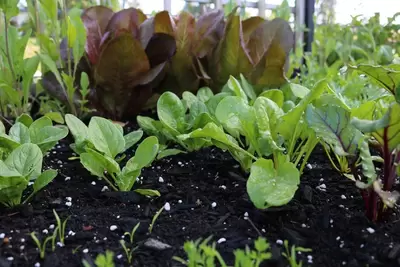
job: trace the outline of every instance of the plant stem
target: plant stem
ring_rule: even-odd
[[[14,83],[18,82],[17,81],[16,74],[12,62],[10,54],[9,41],[8,24],[6,13],[4,13],[4,17],[5,37],[6,53],[8,62],[13,79]]]

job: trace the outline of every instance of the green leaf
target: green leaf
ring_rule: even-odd
[[[130,148],[134,145],[142,138],[143,134],[143,130],[139,129],[140,130],[134,131],[124,136],[125,143],[125,147],[124,149],[125,151]]]
[[[134,191],[142,195],[152,197],[157,197],[161,196],[160,192],[156,190],[148,189],[138,189],[134,190]]]
[[[286,113],[286,114],[281,117],[281,121],[277,126],[277,132],[281,134],[286,140],[291,140],[294,133],[293,128],[300,122],[301,118],[309,103],[316,99],[325,91],[328,86],[326,80],[322,80],[316,84],[314,88],[293,108]]]
[[[284,95],[282,91],[278,89],[271,89],[263,92],[258,96],[261,96],[267,98],[273,101],[281,108],[282,108],[284,101]]]
[[[4,134],[0,134],[0,148],[3,148],[8,150],[11,151],[20,146],[20,143],[15,141],[15,140],[8,136],[9,135]]]
[[[250,176],[247,182],[247,191],[251,200],[256,207],[260,209],[264,209],[273,206],[281,206],[287,204],[294,196],[300,182],[300,174],[293,163],[287,162],[280,165],[278,169],[274,169],[274,164],[272,160],[260,158],[252,166]]]
[[[18,172],[20,176],[28,178],[35,179],[41,172],[43,155],[40,149],[37,145],[31,143],[27,143],[21,145],[12,151],[6,160],[5,163],[9,168],[14,170]]]
[[[157,104],[157,113],[160,121],[167,127],[172,131],[177,134],[184,133],[186,129],[185,114],[186,110],[181,100],[174,93],[170,92],[164,92],[160,97]]]
[[[0,119],[0,134],[5,134],[6,132],[5,126],[4,125]]]
[[[59,71],[54,60],[49,56],[46,54],[38,54],[39,58],[40,56],[41,61],[55,76],[57,80],[60,85],[64,85],[64,84]]]
[[[100,177],[104,178],[104,171],[107,171],[109,173],[120,173],[120,168],[118,164],[115,160],[111,158],[106,155],[102,155],[99,153],[91,149],[88,149],[88,152],[85,152],[80,155],[80,161],[83,166],[92,174],[98,177]]]
[[[364,73],[372,79],[376,83],[381,86],[394,95],[396,94],[396,90],[400,85],[400,64],[394,64],[383,66],[376,66],[361,64],[355,67],[351,66],[348,67],[355,69]]]
[[[17,171],[12,167],[10,167],[2,161],[0,159],[0,184],[0,190],[6,187],[8,187],[7,183],[4,181],[2,181],[3,178],[8,177],[15,177],[20,176],[20,173]]]
[[[128,161],[125,167],[129,172],[135,170],[139,170],[147,166],[153,162],[156,157],[158,153],[159,145],[157,137],[153,136],[152,136],[145,138],[138,147],[135,153],[135,156]]]
[[[240,74],[241,83],[243,91],[244,91],[249,99],[254,101],[257,97],[257,96],[254,89],[251,84],[247,81],[243,74]]]
[[[308,94],[309,94],[310,90],[307,88],[299,84],[291,83],[290,84],[290,88],[294,96],[295,96],[302,99],[303,98]]]
[[[76,142],[80,141],[81,142],[82,142],[89,137],[89,130],[87,126],[78,118],[75,116],[71,114],[66,114],[65,116],[65,120],[68,127]]]
[[[363,134],[350,123],[350,113],[343,108],[336,106],[327,105],[319,108],[315,108],[311,105],[307,107],[306,118],[308,124],[316,133],[316,135],[327,143],[333,146],[335,153],[341,156],[355,155],[359,148],[363,139]]]
[[[34,192],[38,192],[39,191],[46,186],[56,177],[58,173],[57,170],[55,170],[49,169],[51,170],[47,170],[40,174],[36,180],[33,185]]]
[[[248,103],[248,99],[247,94],[246,94],[238,80],[231,75],[230,76],[227,84],[229,89],[233,92],[235,96],[242,98],[245,102],[246,103]]]
[[[25,114],[22,114],[17,118],[15,122],[17,123],[18,122],[22,123],[24,125],[29,128],[33,122],[33,121],[32,117],[28,114],[24,113]]]
[[[161,151],[160,151],[157,156],[157,158],[158,160],[166,157],[177,155],[182,153],[186,153],[186,152],[179,149],[165,149]]]
[[[60,124],[64,124],[64,119],[61,114],[60,112],[48,112],[43,115],[49,118],[53,121]]]
[[[91,141],[97,150],[104,153],[111,158],[115,158],[116,155],[124,151],[125,145],[125,140],[120,130],[114,123],[107,119],[100,117],[94,116],[91,120],[89,124],[89,130],[88,132],[90,141]]]
[[[187,109],[190,109],[193,103],[199,100],[198,99],[192,92],[186,91],[182,93],[182,101]]]
[[[208,87],[201,87],[197,92],[196,96],[201,102],[206,103],[210,98],[214,96],[214,94],[212,90]]]
[[[10,128],[9,135],[14,141],[20,143],[20,144],[29,143],[31,142],[29,131],[28,127],[27,127],[23,124],[19,122],[17,122]]]

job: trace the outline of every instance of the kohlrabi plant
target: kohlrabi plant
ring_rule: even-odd
[[[63,125],[58,125],[54,126],[52,121],[48,116],[44,116],[34,121],[28,114],[23,114],[17,118],[15,124],[12,126],[7,134],[4,127],[0,127],[0,160],[5,157],[22,144],[31,143],[38,145],[44,155],[52,148],[56,145],[57,142],[67,136],[69,131],[67,127]]]
[[[130,191],[141,173],[142,169],[150,165],[157,156],[159,149],[159,145],[157,137],[153,136],[148,137],[141,142],[135,152],[134,156],[128,160],[121,170],[119,162],[124,159],[125,155],[120,155],[139,141],[142,137],[144,131],[138,130],[124,135],[122,126],[102,117],[92,117],[88,126],[72,114],[66,114],[65,120],[76,142],[70,146],[79,156],[81,164],[92,174],[105,180],[114,191]],[[147,195],[159,195],[158,191],[143,189],[135,189],[136,192]]]
[[[43,155],[41,150],[38,145],[31,143],[24,143],[12,149],[11,153],[7,156],[5,160],[0,160],[0,204],[9,207],[13,207],[22,204],[28,203],[32,197],[49,183],[57,176],[57,171],[50,169],[42,172]],[[28,196],[24,197],[28,187],[32,182],[32,187]]]

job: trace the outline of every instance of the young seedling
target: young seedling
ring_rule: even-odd
[[[56,229],[55,230],[58,234],[59,239],[61,244],[64,245],[65,234],[66,224],[70,216],[69,216],[62,222],[56,211],[53,208],[53,213],[56,219],[57,225]]]
[[[87,260],[82,260],[82,263],[84,267],[115,267],[114,260],[114,254],[112,251],[106,250],[105,254],[100,254],[97,256],[94,264],[90,264]]]
[[[139,227],[140,226],[140,222],[138,223],[137,223],[130,233],[128,232],[126,232],[123,234],[129,236],[130,243],[132,246],[133,242],[133,241],[135,233]]]
[[[150,165],[157,156],[159,149],[159,145],[157,137],[153,136],[148,137],[141,142],[135,152],[135,155],[127,161],[126,165],[121,169],[119,163],[121,159],[116,156],[130,148],[140,140],[143,134],[141,129],[123,136],[123,130],[121,126],[114,123],[107,119],[99,117],[92,117],[88,127],[80,120],[71,114],[67,114],[65,120],[71,132],[75,139],[75,143],[71,146],[74,150],[79,155],[81,163],[90,173],[105,180],[114,191],[130,191],[141,173],[142,169]],[[149,196],[159,196],[159,192],[155,190],[145,189],[135,189],[136,192]]]
[[[293,244],[289,250],[289,245],[287,240],[284,241],[285,252],[282,252],[282,255],[289,261],[290,267],[302,267],[303,263],[301,262],[303,261],[297,262],[296,256],[297,258],[297,252],[312,252],[312,249],[305,248],[301,247],[297,247],[294,245]]]
[[[39,250],[40,254],[40,258],[43,259],[45,258],[45,255],[47,244],[50,240],[52,243],[52,251],[56,250],[55,249],[55,241],[57,237],[56,231],[52,234],[53,235],[46,237],[42,244],[40,241],[37,237],[35,233],[35,232],[30,233],[30,235],[33,240],[37,246]]]
[[[150,234],[151,234],[155,223],[158,218],[163,210],[165,209],[165,204],[163,207],[159,209],[155,215],[153,216],[151,224],[149,225],[149,229],[148,229]]]

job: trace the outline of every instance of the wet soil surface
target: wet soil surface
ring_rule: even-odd
[[[255,208],[250,201],[246,192],[246,176],[232,157],[216,148],[211,148],[161,159],[142,172],[140,181],[135,184],[135,188],[158,189],[162,197],[148,199],[133,192],[119,193],[105,190],[106,182],[90,175],[80,164],[79,160],[71,161],[72,152],[69,147],[71,139],[61,141],[45,158],[45,166],[61,170],[59,176],[47,187],[33,198],[31,205],[11,210],[0,207],[0,266],[40,266],[55,267],[82,266],[82,259],[89,260],[108,249],[114,252],[116,266],[183,266],[171,258],[175,256],[185,257],[182,246],[186,240],[204,239],[212,235],[219,251],[229,264],[233,265],[233,250],[251,246],[256,238],[261,235],[267,238],[272,247],[273,259],[261,266],[290,266],[280,254],[284,251],[281,241],[286,239],[292,244],[312,249],[312,252],[298,254],[304,266],[332,267],[343,266],[400,266],[400,217],[395,210],[386,223],[373,224],[364,216],[363,203],[358,190],[351,181],[333,170],[320,146],[314,151],[301,179],[301,184],[294,198],[288,205],[263,211]],[[63,220],[69,216],[66,226],[65,246],[56,245],[55,251],[47,250],[45,260],[40,260],[39,253],[29,234],[34,231],[41,240],[52,233],[56,223],[53,213],[54,208]],[[130,232],[139,221],[141,225],[133,238],[137,249],[133,254],[132,265],[128,264],[123,250],[119,242],[126,231]],[[155,223],[151,235],[148,230],[153,215],[168,202],[171,206],[169,211],[163,210]],[[148,238],[161,242],[166,248],[155,248]]]

